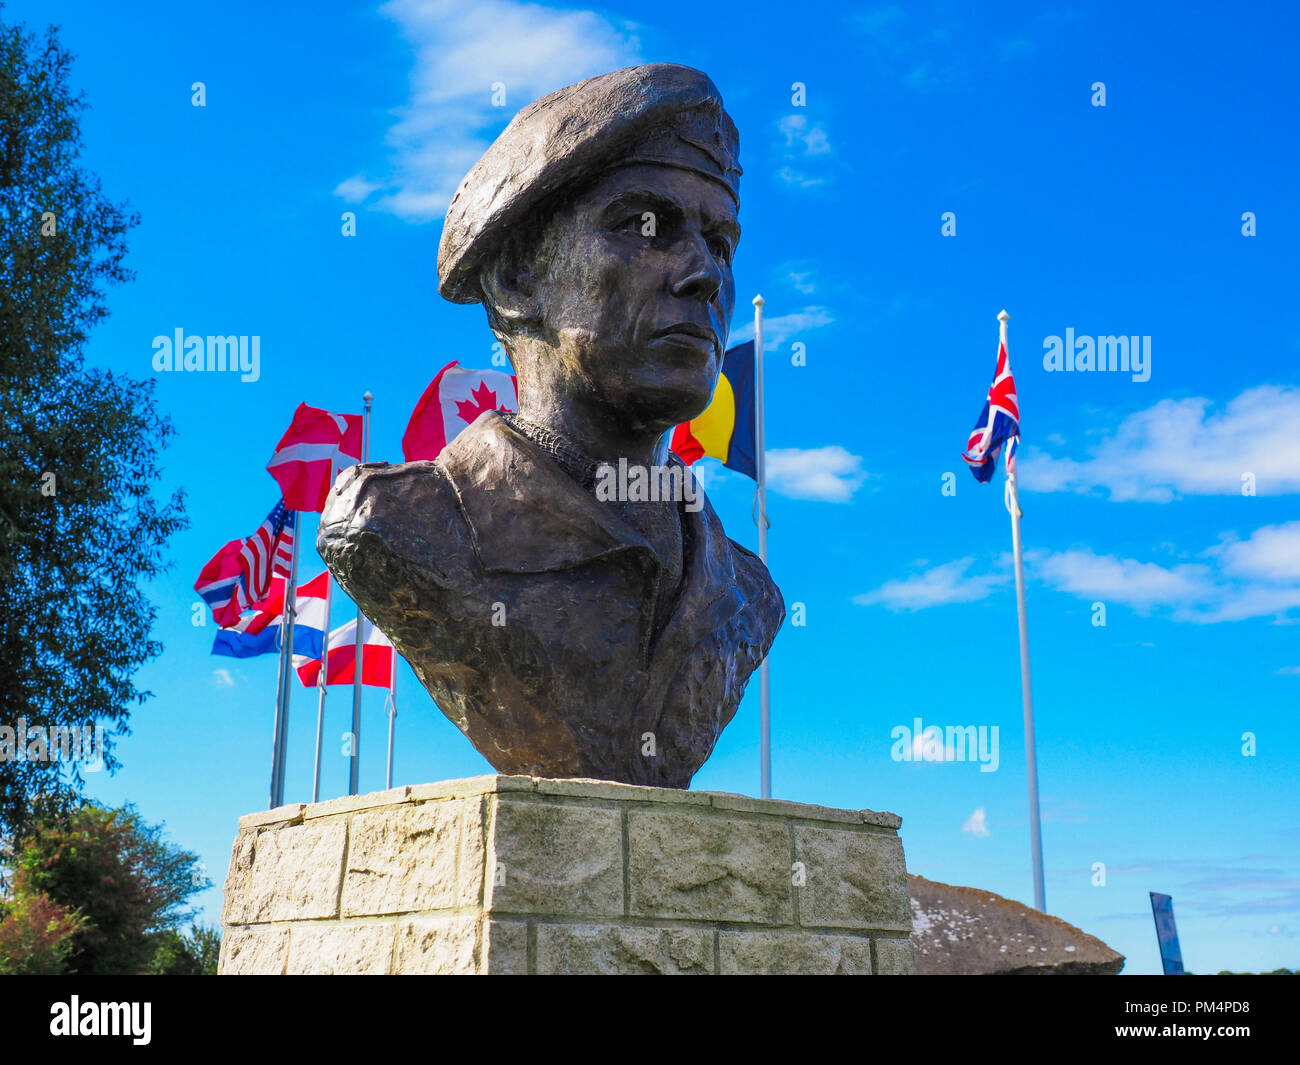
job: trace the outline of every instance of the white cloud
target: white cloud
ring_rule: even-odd
[[[359,204],[383,186],[378,183],[370,182],[360,175],[356,175],[339,183],[332,192],[349,204]]]
[[[217,687],[224,688],[234,688],[235,682],[229,670],[223,668],[213,669],[213,676]]]
[[[1277,675],[1292,676],[1300,676],[1300,666],[1290,666],[1280,668],[1274,671]]]
[[[800,311],[773,317],[764,317],[763,323],[765,354],[776,348],[787,340],[832,323],[837,319],[827,306],[807,306]],[[730,335],[730,343],[735,344],[752,339],[755,335],[752,318]]]
[[[774,491],[791,498],[847,503],[869,475],[862,467],[863,459],[839,445],[830,445],[821,448],[799,449],[767,449],[766,454],[766,475],[768,487]]]
[[[984,599],[1009,579],[1004,573],[971,575],[967,572],[974,563],[974,558],[965,558],[933,566],[911,577],[888,581],[875,591],[852,597],[858,605],[880,605],[894,612],[915,611],[945,604],[974,602]]]
[[[379,11],[394,21],[415,52],[410,99],[397,110],[398,120],[387,133],[390,175],[380,184],[359,176],[342,181],[335,191],[346,200],[364,189],[383,192],[375,207],[414,221],[435,220],[446,208],[460,181],[489,144],[505,119],[543,94],[575,81],[638,62],[639,43],[633,35],[594,11],[553,9],[516,0],[477,0],[469,5],[456,0],[390,0]],[[505,86],[506,109],[492,106],[492,85],[499,82]]]
[[[1169,502],[1182,495],[1241,495],[1244,474],[1253,474],[1258,495],[1300,493],[1300,388],[1265,385],[1246,390],[1216,413],[1207,398],[1167,399],[1125,418],[1084,460],[1053,457],[1031,446],[1022,451],[1017,463],[1025,490],[1087,492],[1102,489],[1115,501]]]
[[[985,808],[981,807],[973,811],[963,824],[961,831],[982,838],[990,837],[990,833],[987,825]]]
[[[1278,525],[1266,526],[1256,530],[1248,540],[1227,542],[1206,553],[1217,558],[1222,569],[1228,575],[1276,581],[1300,581],[1300,520]]]
[[[810,156],[829,154],[831,150],[828,135],[821,126],[809,123],[807,117],[802,115],[787,115],[779,121],[778,126],[785,139],[787,154]]]
[[[802,171],[789,166],[783,166],[778,172],[778,177],[783,183],[799,188],[809,188],[818,186],[826,183],[826,179],[822,177],[816,177]]]
[[[1118,602],[1144,611],[1156,606],[1179,606],[1203,602],[1216,595],[1212,571],[1205,565],[1182,564],[1168,568],[1155,563],[1097,554],[1088,549],[1073,549],[1061,552],[1030,552],[1026,567],[1057,590],[1106,602]]]

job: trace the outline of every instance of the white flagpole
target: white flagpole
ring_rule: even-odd
[[[284,667],[286,652],[285,630],[286,618],[282,613],[280,624],[280,656],[278,661],[275,711],[273,723],[273,753],[269,795],[269,808],[273,809],[282,804],[276,801],[279,794],[279,752],[282,741],[282,710],[285,687],[285,674]],[[295,528],[295,548],[297,541],[297,532]]]
[[[755,309],[755,437],[757,486],[756,492],[759,553],[762,563],[767,565],[767,526],[765,483],[765,470],[763,348],[763,309],[765,302],[761,294],[755,296],[752,302]],[[768,661],[766,655],[760,666],[760,724],[761,798],[771,798],[770,699]]]
[[[316,736],[313,791],[312,802],[317,803],[319,799],[322,763],[324,711],[327,692],[327,672],[330,630],[330,620],[332,596],[332,578],[327,572],[326,597],[323,640],[321,659],[321,668],[318,678],[318,716]]]
[[[397,653],[395,647],[391,654],[392,666],[390,675],[389,698],[389,721],[388,742],[386,788],[391,789],[393,785],[393,767],[394,751],[396,706],[395,678]]]
[[[294,537],[291,555],[290,574],[287,582],[281,632],[280,681],[278,686],[281,693],[276,724],[271,809],[284,804],[287,751],[287,736],[291,690],[292,655],[294,624],[296,613],[297,568],[300,542],[299,515],[294,513]]]
[[[1017,599],[1024,727],[1027,770],[1035,907],[1045,913],[1045,894],[1032,692],[1020,523],[1022,512],[1019,505],[1014,462],[1009,460],[1006,465],[1006,481],[1005,502],[1011,516],[1013,547]],[[1004,309],[998,316],[1000,324],[1000,345],[1007,350],[1007,330],[1008,314]]]
[[[355,639],[354,680],[351,735],[352,741],[350,767],[349,795],[359,794],[359,744],[361,720],[362,677],[363,671],[363,627],[364,617],[358,604]],[[368,461],[368,449],[370,414],[373,395],[368,391],[362,396],[364,401],[362,463]]]

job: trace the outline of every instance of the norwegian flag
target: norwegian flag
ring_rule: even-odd
[[[509,413],[517,411],[516,376],[498,371],[461,368],[454,360],[440,370],[418,401],[402,440],[403,455],[406,461],[432,460],[462,431],[487,410]]]
[[[330,488],[340,471],[361,461],[362,449],[363,419],[361,415],[337,414],[302,403],[296,410],[290,426],[279,442],[267,466],[268,471],[281,487],[286,506],[293,511],[322,511]]]
[[[987,483],[995,472],[997,458],[1003,444],[1007,443],[1007,465],[1010,472],[1015,472],[1015,455],[1019,441],[1019,412],[1016,388],[1004,342],[1000,341],[995,376],[982,411],[970,435],[963,457],[978,482]]]

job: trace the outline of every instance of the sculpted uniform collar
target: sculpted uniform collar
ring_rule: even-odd
[[[486,573],[534,574],[559,571],[625,552],[642,552],[654,585],[660,566],[645,538],[574,481],[546,453],[492,412],[487,412],[453,441],[437,460],[455,490],[478,560]],[[673,649],[687,651],[736,613],[742,604],[732,557],[732,546],[706,497],[702,508],[694,512],[679,510],[683,520],[683,579],[678,599],[661,632],[653,635],[646,624],[642,651],[648,654],[653,641],[655,656]],[[653,595],[643,609],[653,616]],[[522,528],[531,531],[529,536],[517,535]],[[681,465],[680,458],[669,456],[672,463]]]

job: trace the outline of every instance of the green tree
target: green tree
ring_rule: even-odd
[[[83,347],[93,326],[106,316],[105,290],[132,278],[124,263],[127,232],[139,218],[104,196],[99,179],[78,164],[81,147],[79,116],[87,103],[68,86],[72,59],[51,27],[41,39],[6,19],[0,4],[0,589],[0,727],[71,725],[96,721],[105,727],[105,767],[111,772],[117,766],[111,737],[129,732],[129,709],[149,696],[131,682],[139,666],[162,650],[150,636],[156,613],[137,585],[166,569],[161,551],[170,534],[185,525],[181,491],[162,504],[153,496],[161,450],[173,432],[170,421],[155,410],[154,383],[84,366]],[[22,835],[35,820],[73,804],[85,784],[76,762],[19,758],[0,759],[0,845]]]
[[[75,938],[84,926],[84,919],[70,914],[67,910],[40,893],[26,896],[9,903],[0,902],[0,975],[52,975],[67,971],[68,958],[75,948]]]
[[[146,970],[150,975],[216,975],[218,966],[221,937],[219,929],[194,923],[188,934],[173,928],[156,934],[154,954]]]
[[[128,974],[146,971],[158,950],[158,935],[195,916],[186,904],[193,895],[211,884],[197,872],[198,857],[163,839],[163,826],[146,824],[132,806],[114,810],[88,803],[37,827],[19,846],[13,858],[13,898],[19,901],[41,895],[85,921],[67,958],[68,969],[79,974]]]

